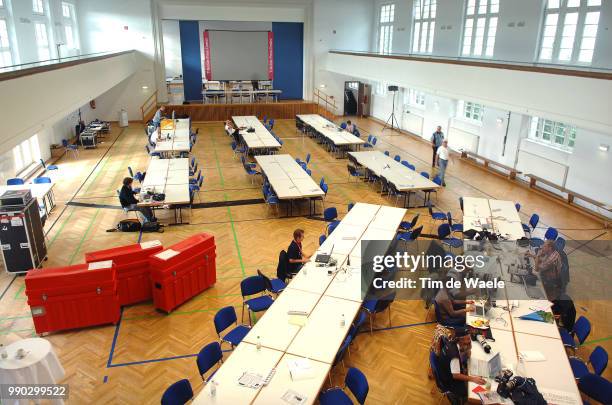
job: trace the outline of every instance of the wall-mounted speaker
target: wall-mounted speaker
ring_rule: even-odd
[[[399,87],[396,85],[389,85],[388,87],[388,91],[395,92],[399,90]]]

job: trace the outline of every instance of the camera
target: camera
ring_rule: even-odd
[[[517,387],[521,386],[525,383],[526,379],[523,377],[518,376],[514,376],[511,370],[506,370],[502,371],[499,375],[495,377],[495,381],[498,382],[497,393],[504,398],[510,398],[513,392]]]
[[[514,403],[519,404],[546,405],[547,403],[543,396],[538,390],[535,380],[531,378],[526,378],[519,376],[513,376],[512,371],[505,369],[499,375],[495,377],[495,381],[498,382],[497,393],[504,398],[510,398]]]

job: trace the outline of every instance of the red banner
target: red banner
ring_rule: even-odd
[[[273,80],[274,76],[274,61],[273,32],[269,30],[268,35],[268,78],[269,80]]]
[[[204,58],[205,76],[208,81],[212,80],[212,74],[210,54],[210,44],[209,35],[207,30],[205,30],[203,34],[204,50]]]

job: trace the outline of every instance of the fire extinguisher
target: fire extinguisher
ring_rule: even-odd
[[[91,108],[94,109],[96,108],[96,104],[95,100],[91,100],[90,103],[89,102]]]

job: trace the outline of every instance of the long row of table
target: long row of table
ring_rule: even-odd
[[[317,114],[302,114],[295,117],[300,123],[329,141],[331,143],[338,148],[347,149],[353,148],[357,149],[366,142],[365,141],[338,126],[334,123]]]
[[[285,154],[283,155],[268,155],[256,156],[255,159],[259,166],[263,175],[267,178],[272,188],[279,199],[288,201],[308,199],[311,200],[323,197],[325,193],[306,171],[295,161],[291,155]],[[312,215],[312,206],[309,213]]]
[[[349,152],[349,158],[355,161],[377,176],[386,179],[389,183],[393,184],[398,191],[407,193],[406,196],[405,206],[410,206],[410,192],[415,192],[421,190],[434,190],[439,188],[440,186],[417,172],[405,166],[379,151],[365,151],[361,152]]]
[[[470,361],[489,360],[500,352],[502,367],[512,369],[514,374],[535,379],[539,390],[550,403],[569,405],[582,403],[565,349],[555,322],[550,323],[523,319],[519,317],[538,311],[547,312],[552,318],[551,304],[544,296],[540,299],[533,299],[533,290],[539,290],[544,295],[539,279],[533,287],[512,278],[511,269],[524,264],[524,249],[511,242],[524,236],[518,213],[513,202],[480,198],[464,197],[464,229],[476,228],[483,229],[474,225],[474,218],[478,218],[484,224],[493,231],[500,233],[511,241],[496,244],[493,255],[497,260],[489,260],[487,273],[492,274],[505,281],[505,287],[494,292],[495,305],[486,315],[494,340],[488,342],[492,350],[488,355],[479,344],[473,344]],[[471,403],[480,403],[475,384],[470,382],[468,386],[468,397]],[[469,313],[466,320],[468,324],[481,317],[473,313]],[[535,353],[542,356],[539,360],[529,359]],[[496,390],[497,385],[496,381],[491,381],[491,390]],[[470,253],[470,244],[479,242],[466,242],[466,251]],[[519,363],[519,358],[525,359]]]
[[[156,142],[155,151],[160,153],[164,156],[175,153],[186,152],[190,150],[190,119],[166,119],[161,121],[160,128],[156,129],[156,134],[155,138],[160,139]]]
[[[212,397],[209,381],[193,402],[197,404],[259,404],[282,403],[281,397],[291,390],[306,400],[302,403],[311,404],[315,402],[340,346],[348,333],[352,321],[359,312],[362,302],[360,283],[361,277],[361,241],[371,239],[392,241],[406,210],[398,208],[361,203],[357,203],[347,214],[327,240],[304,266],[218,370],[212,380],[216,387],[216,394]],[[240,386],[237,381],[246,370],[266,376],[273,367],[275,371],[268,385],[256,389]],[[309,364],[308,379],[291,378],[289,364],[297,360]],[[337,261],[336,267],[318,267],[314,261],[317,253],[330,253],[333,247],[332,257]],[[303,322],[297,322],[287,313],[291,311],[304,311],[307,315]],[[262,347],[257,349],[258,341]]]
[[[264,153],[271,150],[277,150],[281,148],[280,142],[275,138],[261,121],[256,116],[233,116],[232,119],[236,127],[240,128],[240,135],[247,148],[247,152],[258,153]]]
[[[190,202],[189,177],[189,158],[166,159],[152,158],[147,169],[145,178],[141,185],[141,190],[139,206],[153,207],[163,205],[171,206],[175,211],[175,223],[182,223],[181,206],[191,203]],[[163,201],[156,201],[152,199],[151,194],[162,194],[166,195]]]

